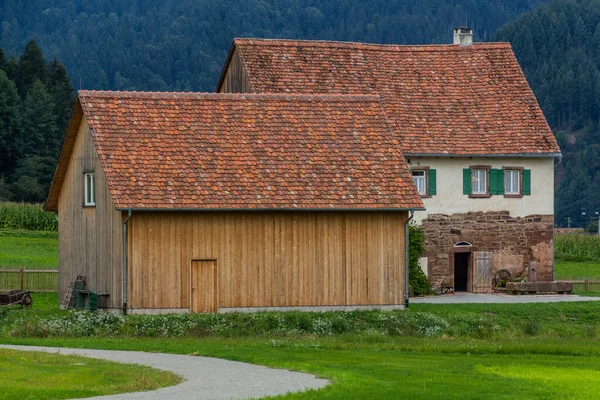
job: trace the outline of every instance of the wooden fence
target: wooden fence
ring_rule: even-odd
[[[0,269],[0,291],[4,291],[18,289],[22,289],[37,292],[58,292],[58,270],[28,270],[21,268],[19,269]]]

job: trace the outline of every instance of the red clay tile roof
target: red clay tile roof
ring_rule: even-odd
[[[80,91],[78,97],[88,123],[117,209],[392,209],[423,208],[398,145],[384,116],[377,96],[235,95],[184,93],[97,92]]]
[[[379,94],[385,110],[395,132],[401,136],[403,154],[499,155],[508,154],[556,154],[560,150],[536,100],[508,43],[477,43],[471,46],[446,45],[414,46],[381,45],[339,42],[236,39],[232,47],[238,51],[253,92],[264,93],[359,94]]]

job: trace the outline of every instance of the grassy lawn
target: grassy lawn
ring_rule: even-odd
[[[287,399],[331,399],[400,398],[423,399],[439,398],[454,399],[480,399],[484,397],[498,399],[600,399],[600,359],[596,356],[570,356],[535,353],[540,349],[538,341],[526,340],[516,348],[511,348],[510,341],[497,344],[439,339],[420,339],[339,337],[335,338],[291,338],[280,340],[260,338],[149,339],[93,339],[9,340],[23,343],[78,347],[152,351],[210,356],[312,373],[331,380],[333,384],[323,390],[280,396]],[[545,343],[544,347],[558,349],[561,345],[557,342]],[[593,341],[592,346],[598,348],[599,341]],[[502,350],[503,346],[508,346],[509,350]]]
[[[593,278],[600,280],[600,259],[597,262],[587,261],[580,262],[557,260],[555,267],[555,279],[564,279]]]
[[[97,396],[155,389],[161,387],[173,385],[180,381],[179,377],[170,373],[142,366],[126,365],[79,357],[40,353],[36,352],[22,352],[10,350],[0,349],[0,399],[62,399]]]
[[[600,237],[596,235],[578,234],[555,234],[555,278],[565,280],[600,280]],[[576,293],[582,295],[600,295],[600,287],[596,285],[590,286],[587,293],[583,291],[582,285],[575,285]]]
[[[9,269],[23,267],[31,269],[56,269],[58,265],[58,249],[57,232],[0,230],[0,268]]]
[[[251,325],[239,325],[239,319],[246,316],[222,316],[213,320],[213,324],[222,324],[227,329],[211,332],[194,330],[187,336],[147,337],[147,331],[118,333],[113,336],[68,337],[52,336],[44,338],[4,335],[0,336],[1,343],[162,352],[216,357],[312,373],[331,380],[333,384],[322,390],[278,397],[288,399],[329,399],[400,398],[423,399],[439,398],[454,399],[600,399],[600,302],[579,303],[521,304],[472,304],[450,305],[413,304],[409,312],[418,315],[426,314],[442,317],[456,326],[451,332],[427,337],[408,334],[383,334],[372,331],[350,331],[340,334],[303,334],[297,331],[253,334]],[[30,319],[67,316],[68,312],[57,310],[55,294],[35,294],[33,310],[11,309],[16,318]],[[148,328],[156,326],[148,321],[158,322],[158,317],[127,316],[126,324],[140,324]],[[499,327],[491,331],[477,331],[484,319]],[[381,314],[362,313],[363,322]],[[320,320],[324,314],[303,313]],[[247,320],[252,325],[258,315],[251,316]]]
[[[600,280],[600,260],[593,260],[588,258],[576,257],[557,257],[555,261],[555,280]],[[585,291],[582,284],[576,284],[574,293],[583,296],[600,296],[600,285],[591,285],[588,287],[588,291]]]

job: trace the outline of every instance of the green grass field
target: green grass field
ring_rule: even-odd
[[[179,377],[171,373],[141,366],[121,364],[79,357],[40,353],[36,352],[24,352],[0,349],[0,400],[25,399],[63,399],[87,397],[156,389],[161,387],[174,385],[180,381]]]
[[[332,384],[323,390],[277,397],[288,399],[382,399],[400,398],[421,399],[443,398],[448,399],[600,399],[600,359],[596,356],[571,356],[532,353],[525,344],[511,353],[485,353],[477,349],[481,342],[462,343],[465,347],[470,346],[473,351],[449,352],[454,344],[443,340],[410,340],[405,343],[398,339],[383,338],[379,344],[373,339],[346,338],[346,345],[339,346],[340,339],[291,339],[280,341],[261,338],[244,339],[229,338],[225,339],[128,339],[124,340],[106,339],[18,340],[22,343],[129,350],[145,350],[216,357],[312,373],[331,380]],[[394,349],[396,342],[405,348]],[[539,348],[530,343],[533,349]]]
[[[600,280],[600,260],[597,262],[580,262],[557,260],[555,266],[555,278],[558,280],[565,280],[587,278]]]
[[[139,331],[127,329],[121,333],[71,336],[61,331],[45,338],[27,337],[22,333],[38,334],[31,330],[30,322],[40,318],[66,318],[70,312],[58,310],[56,294],[34,294],[34,305],[32,309],[11,308],[0,315],[0,325],[15,323],[24,329],[0,334],[0,343],[161,352],[216,357],[312,373],[331,380],[332,384],[323,390],[278,397],[288,399],[332,399],[397,398],[428,399],[440,397],[450,399],[600,399],[600,302],[535,304],[472,304],[452,305],[412,304],[409,313],[437,315],[456,326],[448,332],[426,337],[414,333],[387,334],[369,330],[351,331],[341,334],[304,334],[297,330],[280,330],[258,335],[251,324],[258,322],[258,315],[227,315],[212,319],[212,323],[222,327],[211,332],[194,330],[184,336],[156,337],[148,331],[155,328],[162,317],[154,316],[126,316],[125,322],[145,327]],[[308,317],[305,322],[322,319],[321,314],[297,313]],[[377,319],[378,313],[363,313],[362,321]],[[181,322],[185,315],[172,320]],[[245,324],[235,323],[244,317]],[[388,312],[387,315],[407,312]],[[79,317],[69,321],[83,320]]]
[[[58,237],[57,232],[47,231],[22,231],[0,230],[0,269],[8,269],[24,267],[30,269],[56,269],[58,265]]]
[[[400,398],[423,399],[439,398],[452,399],[600,399],[600,303],[513,304],[413,305],[410,312],[431,313],[463,326],[450,336],[445,334],[429,337],[378,334],[374,332],[317,335],[284,332],[262,335],[247,334],[249,330],[233,326],[227,331],[212,335],[205,332],[193,337],[152,337],[120,335],[114,336],[29,338],[4,335],[0,337],[2,343],[159,352],[215,357],[312,373],[331,380],[332,384],[323,390],[277,397],[284,399],[333,399]],[[59,317],[68,313],[57,309],[51,294],[35,294],[33,310],[14,309],[10,311],[28,318],[53,315]],[[472,330],[479,323],[469,323],[483,318],[491,319],[500,328],[479,338]],[[224,319],[223,326],[231,326]]]

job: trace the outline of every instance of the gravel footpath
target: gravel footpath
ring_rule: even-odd
[[[74,355],[123,363],[143,365],[172,372],[183,377],[184,381],[180,384],[151,391],[88,398],[86,399],[124,400],[175,399],[179,400],[214,399],[235,399],[256,398],[321,388],[330,382],[324,379],[318,379],[314,375],[232,361],[213,358],[170,354],[127,351],[99,350],[8,345],[0,345],[0,348],[27,351],[37,351],[67,355]]]

